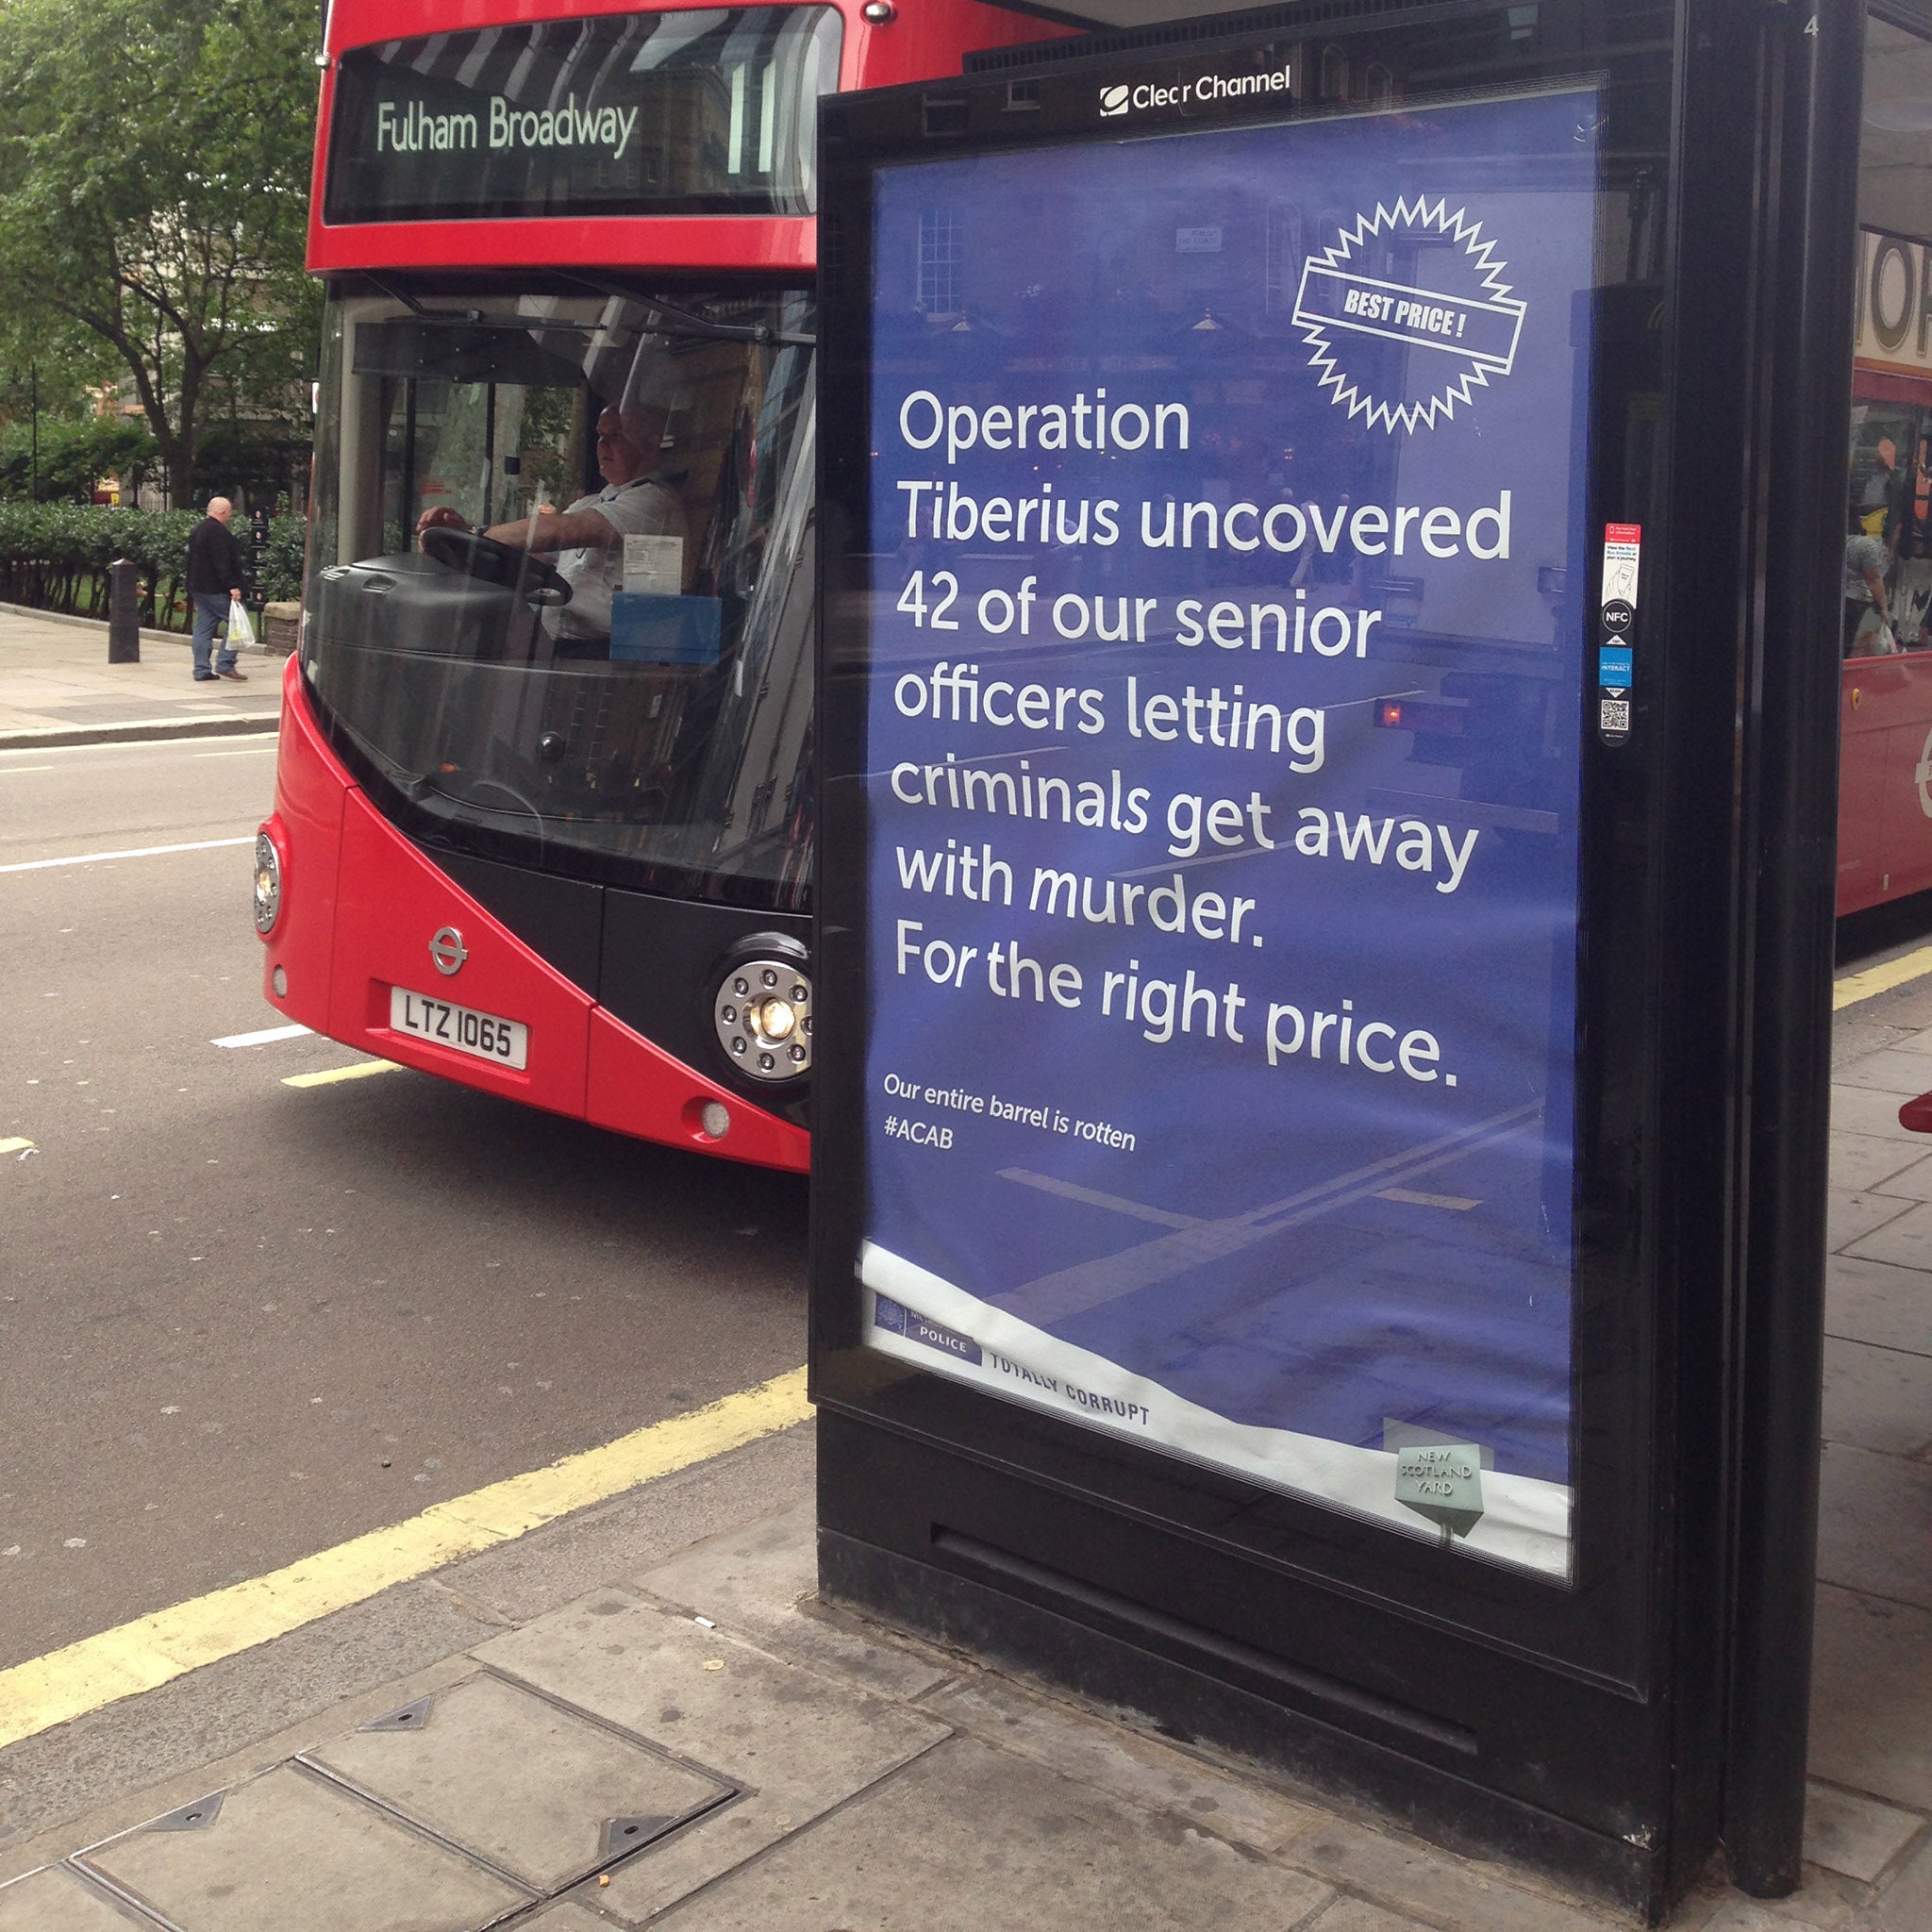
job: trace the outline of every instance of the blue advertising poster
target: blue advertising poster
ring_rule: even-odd
[[[1595,94],[1573,90],[1416,109],[886,167],[875,179],[868,764],[870,900],[864,1331],[870,1347],[1056,1415],[1555,1580],[1570,1575],[1574,1109],[1587,411],[1596,212]]]

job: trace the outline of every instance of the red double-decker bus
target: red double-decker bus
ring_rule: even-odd
[[[1922,323],[1921,308],[1932,285],[1925,242],[1870,228],[1861,232],[1858,278],[1858,356],[1855,365],[1847,525],[1846,607],[1841,681],[1838,909],[1841,915],[1932,889],[1932,341]],[[1877,569],[1877,596],[1869,578],[1861,564]]]
[[[825,92],[956,74],[966,52],[1054,35],[1041,17],[972,0],[868,0],[694,8],[632,0],[335,0],[329,16],[308,255],[328,291],[301,647],[288,667],[275,808],[257,841],[256,909],[268,998],[290,1018],[369,1053],[623,1132],[773,1166],[804,1169],[813,1022],[810,968],[816,101]],[[946,279],[948,237],[936,220],[923,276]]]

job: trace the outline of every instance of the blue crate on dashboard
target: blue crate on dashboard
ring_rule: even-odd
[[[611,660],[669,665],[716,665],[721,652],[722,602],[714,597],[673,595],[620,591],[613,595],[610,651]]]

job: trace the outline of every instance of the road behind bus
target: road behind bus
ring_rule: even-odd
[[[277,1025],[258,989],[259,949],[248,920],[249,842],[272,793],[274,736],[0,749],[0,1398],[7,1448],[0,1469],[0,1668],[324,1548],[794,1368],[804,1356],[804,1181],[634,1143],[406,1071],[297,1088],[289,1078],[363,1064],[363,1057],[310,1034],[224,1045]],[[247,693],[270,701],[275,667],[255,660]]]

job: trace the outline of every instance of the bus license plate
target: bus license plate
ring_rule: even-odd
[[[475,1010],[393,986],[391,991],[390,1027],[498,1065],[520,1070],[526,1068],[528,1030],[524,1024]]]

